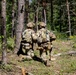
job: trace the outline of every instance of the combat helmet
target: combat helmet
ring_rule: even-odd
[[[40,29],[42,27],[46,27],[46,24],[44,22],[40,22],[39,25]]]
[[[32,28],[36,25],[32,22],[29,22],[27,25],[27,27]]]

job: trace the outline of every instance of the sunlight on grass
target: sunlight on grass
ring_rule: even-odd
[[[67,73],[69,74],[70,73],[74,73],[76,70],[76,59],[75,61],[76,57],[67,56],[63,56],[60,58],[64,58],[60,60],[59,63],[61,66],[60,75],[64,75],[62,74]]]
[[[27,71],[30,72],[35,75],[76,75],[76,55],[65,55],[56,57],[56,60],[52,61],[50,61],[50,65],[52,66],[49,67],[45,66],[42,62],[35,60],[31,59],[33,60],[26,60],[18,61],[19,57],[13,56],[15,55],[10,55],[8,59],[9,60],[8,63],[9,66],[3,67],[5,66],[2,66],[0,67],[7,71],[14,71],[14,70],[18,68],[16,67],[21,67],[26,68]],[[61,40],[63,41],[59,40],[57,40],[53,42],[53,48],[52,55],[56,54],[61,53],[67,52],[74,49],[76,50],[76,48],[73,48],[74,42],[71,40],[67,41],[69,40]],[[35,56],[36,54],[39,58],[39,51],[37,50],[35,50]],[[9,44],[11,43],[10,41]]]

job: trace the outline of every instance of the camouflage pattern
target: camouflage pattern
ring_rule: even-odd
[[[27,25],[27,27],[33,28],[35,25],[33,22],[29,22]]]
[[[43,22],[39,22],[39,26],[42,27],[46,27],[46,24]]]
[[[48,37],[48,40],[46,42],[42,42],[42,43],[38,42],[38,48],[40,52],[40,56],[43,61],[46,62],[46,64],[48,66],[48,64],[47,61],[49,61],[49,59],[51,59],[51,51],[52,51],[52,41],[56,39],[56,37],[55,34],[53,34],[53,32],[51,32],[44,27],[47,25],[44,22],[40,22],[40,25],[39,26],[40,26],[40,29],[38,30],[37,35],[38,36],[38,39],[37,40],[38,40],[42,32],[42,30],[48,31],[46,33],[48,32],[48,36],[47,37]],[[49,36],[49,37],[48,36]],[[50,40],[49,40],[50,39]]]
[[[50,34],[50,41],[54,41],[56,38],[55,34],[52,32],[50,32],[49,36]]]
[[[33,22],[29,22],[27,25],[27,29],[23,32],[22,37],[22,42],[23,40],[22,45],[22,49],[24,53],[28,56],[33,57],[34,55],[33,45],[34,41],[38,38],[37,37],[33,29],[30,28],[34,27],[34,23]],[[31,36],[31,41],[27,42],[29,41],[25,40],[25,38],[29,39]],[[30,37],[25,36],[26,33],[29,34],[31,33]]]

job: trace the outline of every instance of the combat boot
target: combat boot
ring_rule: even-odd
[[[48,67],[50,67],[50,63],[49,60],[45,60],[47,61],[44,61],[44,64]]]
[[[50,57],[49,61],[53,61],[57,59],[54,57]]]

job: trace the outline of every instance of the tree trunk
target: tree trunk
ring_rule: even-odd
[[[38,20],[39,8],[39,2],[37,0],[37,6],[34,7],[34,21],[36,25],[35,31],[38,31],[38,27],[37,23],[38,25]]]
[[[7,48],[6,47],[7,43],[6,38],[6,0],[2,0],[2,12],[1,10],[2,14],[2,63],[6,65],[7,61],[6,56],[6,52]]]
[[[15,25],[14,27],[16,18],[15,14],[16,12],[15,11],[16,5],[16,1],[14,0],[12,0],[12,32],[10,33],[12,33],[11,37],[13,38],[15,33],[15,27],[14,29]]]
[[[2,21],[1,16],[1,0],[0,3],[0,33],[1,31],[1,19]],[[0,34],[1,36],[1,32]]]
[[[46,11],[44,7],[43,6],[42,12],[42,16],[43,22],[47,23],[46,22]]]
[[[18,23],[16,29],[16,43],[14,51],[14,53],[17,53],[20,47],[21,37],[22,32],[24,24],[24,14],[25,2],[24,0],[18,0]]]
[[[26,7],[25,10],[26,11],[25,14],[26,23],[30,22],[29,21],[29,0],[26,0],[25,7]]]
[[[59,3],[60,10],[59,8],[59,20],[60,18],[59,22],[60,26],[59,24],[59,31],[62,32],[62,19],[61,18],[62,14],[61,5],[61,0]]]
[[[69,36],[71,36],[71,27],[70,16],[69,5],[69,4],[68,0],[66,0],[67,12],[68,16],[69,28]]]
[[[46,25],[46,10],[44,8],[44,21]]]
[[[37,7],[36,14],[36,22],[37,30],[38,32],[38,27],[37,22],[38,24],[38,20],[39,8],[39,2]]]
[[[51,27],[53,31],[55,28],[55,26],[53,24],[53,0],[50,0],[50,5],[51,3],[50,7],[51,5]]]

